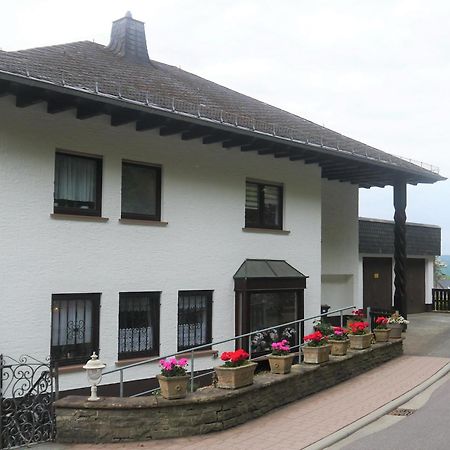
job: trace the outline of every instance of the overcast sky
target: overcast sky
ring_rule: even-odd
[[[130,9],[134,18],[145,21],[150,58],[176,66],[299,115],[388,152],[438,166],[443,176],[450,176],[450,2],[446,0],[153,0],[79,0],[72,2],[49,0],[0,0],[0,48],[7,51],[84,40],[108,44],[112,21],[121,17]],[[442,249],[444,254],[450,253],[450,183],[446,181],[427,186],[409,187],[407,216],[410,221],[440,225],[443,231]],[[360,216],[389,219],[393,217],[392,188],[360,190]]]

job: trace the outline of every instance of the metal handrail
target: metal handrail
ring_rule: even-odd
[[[190,353],[190,391],[194,392],[194,379],[212,374],[213,371],[196,375],[194,367],[195,352],[206,348],[210,348],[214,345],[218,345],[244,338],[248,338],[249,348],[249,360],[253,359],[251,349],[251,336],[259,333],[268,331],[285,326],[298,324],[336,313],[340,313],[340,323],[343,327],[343,311],[355,308],[355,305],[337,309],[305,318],[256,330],[251,332],[239,335],[229,338],[204,344],[185,350],[175,352],[167,355],[154,357],[128,365],[103,372],[103,376],[118,372],[120,376],[119,385],[119,396],[123,398],[124,371],[132,368],[141,366],[179,355],[185,355]],[[136,397],[154,392],[158,390],[157,388],[131,395],[131,397]],[[302,344],[292,345],[290,349],[301,348]]]

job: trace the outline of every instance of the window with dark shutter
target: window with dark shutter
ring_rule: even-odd
[[[261,228],[282,229],[282,213],[283,191],[282,186],[246,181],[246,188],[245,223],[246,228]]]

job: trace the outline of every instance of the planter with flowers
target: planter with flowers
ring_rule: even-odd
[[[350,342],[350,348],[359,350],[363,349],[370,348],[371,344],[372,337],[372,333],[368,332],[368,322],[355,322],[349,325],[349,330],[349,334],[348,334]]]
[[[328,342],[331,346],[331,355],[336,356],[346,356],[348,348],[349,345],[348,332],[345,328],[339,327],[333,327],[333,334],[329,335]]]
[[[186,366],[188,365],[188,361],[185,357],[178,360],[174,357],[160,360],[161,374],[156,376],[159,382],[162,397],[169,399],[178,399],[186,397],[187,388],[189,377],[186,373]]]
[[[373,331],[375,338],[377,342],[388,342],[389,340],[389,336],[391,332],[391,328],[390,330],[387,325],[388,323],[388,318],[383,316],[380,316],[376,318],[375,323],[376,325]]]
[[[401,334],[403,330],[405,325],[409,323],[409,321],[404,318],[400,315],[398,311],[391,315],[393,316],[388,318],[387,327],[391,330],[390,337],[392,339],[399,339],[403,336]]]
[[[329,360],[329,347],[326,335],[325,337],[320,331],[316,331],[304,337],[304,342],[305,344],[302,348],[304,358],[303,362],[310,364],[317,364],[325,362]]]
[[[249,355],[244,349],[239,349],[233,352],[222,352],[221,359],[225,364],[214,368],[217,378],[217,387],[225,389],[235,389],[253,384],[253,380],[254,372],[257,366],[257,364],[248,360]]]
[[[285,374],[290,373],[293,360],[295,355],[290,352],[289,342],[284,339],[282,341],[271,343],[272,350],[272,354],[268,356],[268,358],[271,370],[271,373],[278,374]]]
[[[351,322],[352,323],[359,322],[363,322],[367,320],[367,317],[364,309],[359,308],[361,309],[355,309],[352,311],[352,315],[347,318],[347,327],[350,327]]]

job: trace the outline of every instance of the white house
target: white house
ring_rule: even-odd
[[[358,246],[358,187],[435,183],[441,176],[306,120],[176,68],[153,60],[148,55],[143,24],[128,15],[114,23],[109,46],[86,41],[14,52],[0,52],[0,230],[1,304],[0,353],[16,356],[26,353],[43,360],[48,354],[61,365],[60,389],[78,388],[86,384],[81,364],[96,350],[109,369],[156,355],[162,355],[319,312],[322,297],[334,308],[354,303],[361,306]],[[128,373],[128,380],[155,375],[157,368],[144,367]],[[197,369],[211,367],[211,352],[206,351]]]

